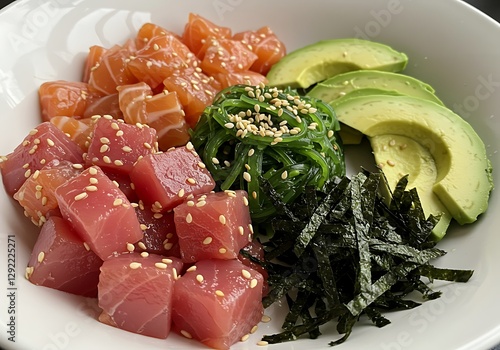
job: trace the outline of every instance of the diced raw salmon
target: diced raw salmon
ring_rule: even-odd
[[[173,329],[185,337],[195,339],[213,349],[228,349],[245,335],[250,333],[253,327],[259,323],[263,315],[262,296],[262,288],[263,278],[260,273],[244,265],[238,260],[226,260],[213,259],[198,261],[193,267],[188,268],[185,274],[175,282],[172,304],[172,315]]]
[[[176,231],[178,236],[181,254],[183,262],[190,263],[206,259],[233,259],[237,258],[241,249],[252,241],[253,233],[248,205],[248,197],[246,191],[239,190],[201,194],[173,208]]]
[[[215,183],[211,175],[206,168],[198,154],[194,150],[192,144],[189,142],[186,146],[176,147],[162,153],[151,154],[144,157],[137,162],[130,174],[131,179],[135,186],[136,191],[139,197],[147,204],[153,205],[155,211],[160,212],[168,211],[183,202],[186,196],[207,193],[214,189]]]
[[[171,92],[165,91],[154,95],[150,87],[144,81],[136,84],[118,87],[120,107],[122,108],[125,121],[130,124],[143,123],[156,130],[158,146],[159,150],[166,150],[171,147],[185,145],[190,138],[189,131],[189,127],[184,116],[185,114],[176,92]]]
[[[243,71],[239,72],[218,73],[213,76],[221,83],[221,88],[226,88],[230,86],[241,84],[256,86],[262,83],[267,85],[268,80],[265,76],[259,73],[251,71]]]
[[[114,94],[117,92],[116,88],[121,85],[137,83],[138,79],[129,71],[128,63],[131,59],[131,52],[125,47],[116,45],[105,52],[97,66],[94,66],[90,73],[89,84],[90,88],[98,92],[102,95],[107,95]]]
[[[100,64],[102,57],[106,54],[107,49],[102,46],[98,45],[94,45],[90,47],[85,61],[83,74],[82,79],[83,82],[88,83],[89,81],[91,71]]]
[[[135,40],[136,47],[138,50],[143,48],[151,39],[157,36],[172,35],[180,40],[182,38],[175,33],[168,30],[156,24],[148,22],[149,23],[144,23],[138,31]]]
[[[80,237],[100,258],[104,260],[117,253],[128,252],[127,247],[128,242],[132,244],[142,239],[143,234],[134,209],[123,192],[107,177],[99,167],[92,166],[60,186],[56,190],[56,196],[62,216],[71,223]]]
[[[190,127],[194,128],[201,114],[206,107],[211,104],[216,94],[220,89],[220,84],[212,77],[207,76],[198,68],[189,68],[181,70],[176,73],[169,76],[162,82],[167,90],[176,92],[183,107],[186,120]]]
[[[160,85],[164,79],[178,70],[184,68],[198,65],[198,60],[189,49],[186,45],[184,45],[175,35],[169,34],[161,36],[156,36],[150,39],[145,46],[138,50],[133,60],[128,63],[128,67],[137,80],[147,83],[153,89]]]
[[[65,116],[77,118],[82,118],[87,107],[90,104],[101,96],[99,92],[92,90],[88,84],[83,82],[76,82],[70,81],[58,80],[43,83],[39,88],[38,92],[41,111],[42,121],[48,121],[55,116]]]
[[[77,119],[75,118],[64,116],[55,116],[50,119],[50,122],[72,139],[75,143],[79,145],[84,152],[87,151],[89,143],[91,133],[93,128],[91,127],[92,121],[90,118]]]
[[[31,254],[26,271],[26,276],[33,284],[43,286],[86,297],[97,297],[97,288],[102,260],[85,246],[83,241],[75,232],[69,223],[60,217],[51,216],[42,227]]]
[[[232,34],[231,28],[219,26],[205,18],[195,13],[190,13],[182,35],[182,40],[198,58],[202,59],[204,54],[202,48],[209,38],[223,39],[224,38],[230,38]]]
[[[258,56],[255,54],[239,41],[230,39],[213,39],[213,38],[205,43],[205,54],[200,65],[204,72],[210,75],[220,73],[237,72],[249,70],[253,63],[257,60]]]
[[[266,75],[272,66],[286,55],[286,48],[284,44],[271,29],[269,26],[264,26],[255,31],[246,31],[237,33],[233,35],[233,39],[240,41],[258,56],[257,60],[251,65],[250,70]]]
[[[86,109],[83,115],[83,118],[90,118],[96,115],[109,115],[116,119],[123,119],[123,115],[120,109],[119,105],[118,92],[113,94],[107,95],[93,100],[92,103],[88,104]],[[118,85],[117,89],[121,88]]]
[[[175,280],[182,268],[182,262],[175,258],[166,258],[162,256],[153,254],[146,255],[137,253],[130,253],[107,259],[102,265],[98,288],[98,305],[103,310],[98,320],[112,326],[132,332],[156,338],[166,338],[170,332],[173,288]]]

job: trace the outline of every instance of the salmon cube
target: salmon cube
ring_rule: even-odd
[[[186,144],[188,145],[169,149],[165,152],[148,155],[138,161],[131,172],[130,176],[136,191],[140,199],[154,206],[155,211],[162,212],[170,210],[184,201],[187,196],[200,194],[209,192],[215,188],[215,182],[203,163],[200,157],[195,151],[191,143]]]
[[[127,124],[120,120],[116,120],[111,118],[101,117],[96,122],[88,150],[87,157],[87,165],[96,165],[104,169],[127,174],[131,171],[136,161],[140,158],[156,151],[156,130],[142,124]]]
[[[57,216],[50,216],[41,229],[31,254],[26,271],[26,276],[31,283],[86,297],[97,297],[97,288],[102,260],[84,244],[83,240],[79,237],[70,224],[62,218]]]
[[[175,258],[166,258],[160,255],[150,254],[129,253],[110,258],[102,264],[98,287],[98,304],[103,311],[99,317],[99,321],[118,328],[147,336],[158,338],[166,338],[170,332],[173,288],[175,281],[178,277],[178,271],[182,271],[182,262]]]
[[[228,349],[245,335],[250,333],[253,327],[259,323],[263,315],[262,296],[262,288],[263,278],[260,273],[244,265],[238,260],[226,260],[213,259],[200,261],[188,269],[175,283],[172,304],[172,315],[173,329],[185,337],[195,339],[214,349]]]
[[[115,253],[127,252],[127,244],[139,241],[143,235],[134,209],[125,195],[104,173],[99,167],[94,166],[84,170],[82,173],[58,187],[55,193],[62,216],[70,222],[83,240],[103,261]]]
[[[174,208],[174,218],[183,262],[194,262],[205,259],[234,259],[238,257],[239,251],[251,241],[253,235],[246,191],[238,190],[203,194],[185,202]]]
[[[7,193],[12,196],[18,191],[27,178],[43,167],[53,159],[62,160],[66,160],[72,163],[81,163],[83,153],[80,147],[60,130],[54,125],[49,122],[44,122],[30,131],[21,144],[16,147],[13,152],[4,157],[0,157],[0,169],[4,186]]]

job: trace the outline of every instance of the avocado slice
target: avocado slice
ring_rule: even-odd
[[[389,134],[409,137],[428,149],[436,164],[437,172],[436,180],[433,186],[433,191],[459,224],[464,224],[474,222],[478,216],[486,211],[490,193],[493,187],[491,163],[487,157],[484,143],[469,123],[448,108],[426,100],[407,96],[370,95],[348,99],[337,105],[336,112],[338,120],[370,137]]]
[[[384,44],[362,39],[346,38],[340,39],[324,40],[301,48],[291,52],[284,57],[271,68],[267,75],[269,85],[278,87],[307,88],[314,84],[341,73],[363,69],[371,69],[396,72],[404,69],[409,61],[406,54],[399,52]]]
[[[329,103],[335,110],[336,104],[340,103],[342,100],[354,97],[369,95],[377,94],[378,95],[402,95],[396,91],[390,90],[385,90],[374,88],[365,88],[353,90],[338,98]],[[342,123],[339,135],[344,145],[360,144],[362,140],[364,135],[358,131]]]
[[[406,95],[425,99],[443,105],[443,103],[435,94],[435,90],[429,85],[420,80],[404,74],[399,73],[374,70],[359,70],[345,73],[334,76],[318,84],[307,93],[310,96],[318,98],[328,103],[335,109],[336,105],[349,98],[373,94],[380,95]],[[340,130],[339,134],[344,144],[359,144],[362,139],[362,134],[344,126]]]
[[[389,194],[393,192],[398,182],[403,176],[408,175],[407,189],[416,188],[418,193],[422,208],[426,217],[430,215],[440,216],[440,220],[434,228],[432,232],[432,237],[435,241],[439,241],[445,235],[451,221],[452,217],[450,213],[433,191],[433,186],[436,181],[437,175],[437,168],[433,158],[429,150],[416,141],[406,136],[389,134],[370,136],[370,142],[375,158],[376,164],[383,172],[387,180],[387,185],[380,188],[387,199],[392,198]]]
[[[429,84],[410,76],[404,74],[392,72],[373,70],[358,70],[337,75],[319,83],[307,93],[310,96],[315,97],[329,103],[335,100],[337,104],[343,99],[364,94],[381,94],[406,95],[425,99],[443,105],[443,102],[435,95],[435,91]]]

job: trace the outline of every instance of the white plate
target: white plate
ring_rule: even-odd
[[[426,81],[434,86],[442,100],[469,121],[484,140],[495,169],[500,169],[498,152],[500,139],[500,67],[499,24],[461,1],[349,0],[324,1],[214,0],[207,1],[127,0],[55,0],[45,1],[20,0],[0,12],[0,154],[8,154],[39,121],[37,89],[42,82],[57,79],[76,80],[80,78],[83,59],[89,46],[99,44],[108,47],[133,35],[143,22],[152,21],[180,34],[190,11],[200,13],[218,24],[228,26],[237,31],[270,25],[291,50],[322,39],[358,36],[386,43],[408,54],[410,61],[406,72]],[[436,263],[442,266],[476,270],[472,280],[466,284],[438,284],[444,296],[413,310],[388,314],[392,324],[380,329],[361,321],[341,349],[397,350],[402,349],[487,349],[500,342],[500,236],[498,232],[500,203],[498,193],[493,192],[489,212],[473,225],[452,228],[448,236],[438,245],[450,253]],[[30,250],[36,238],[36,231],[4,192],[0,190],[0,346],[10,349],[135,349],[142,347],[149,349],[192,349],[205,347],[174,335],[163,341],[133,334],[104,325],[95,320],[98,311],[94,302],[30,284],[23,276]],[[16,343],[7,341],[8,306],[7,289],[7,235],[15,235],[17,264],[16,295]],[[273,349],[330,349],[326,343],[338,337],[331,325],[318,340],[307,339],[269,347]],[[261,335],[279,331],[279,310],[269,310],[275,321],[262,326],[247,342],[236,344],[233,349],[252,349]],[[500,183],[497,170],[494,174],[496,184]]]

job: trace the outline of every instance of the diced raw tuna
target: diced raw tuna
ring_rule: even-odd
[[[253,235],[247,197],[247,193],[242,190],[219,192],[198,195],[174,208],[174,218],[183,262],[194,262],[205,259],[237,259],[240,250],[251,241]]]
[[[158,338],[166,338],[170,332],[173,288],[175,281],[178,277],[177,272],[182,270],[182,262],[175,258],[166,258],[158,255],[150,254],[129,253],[110,258],[102,264],[98,287],[98,299],[99,307],[103,310],[98,321],[132,332]]]
[[[134,245],[137,252],[145,251],[149,253],[153,253],[168,256],[181,257],[180,253],[180,249],[176,232],[174,220],[174,215],[173,211],[162,213],[155,212],[149,207],[145,207],[141,202],[135,207],[137,216],[143,231],[143,238]]]
[[[188,143],[187,145],[174,148],[162,153],[152,154],[146,156],[137,162],[130,174],[131,179],[140,198],[146,203],[150,203],[154,204],[156,211],[168,211],[184,201],[187,196],[200,194],[209,192],[215,188],[215,182],[206,168],[198,154],[194,151],[192,144]]]
[[[32,251],[26,272],[26,276],[33,284],[43,286],[86,297],[97,297],[97,288],[102,260],[84,244],[83,240],[78,236],[69,223],[60,217],[51,216],[43,226]]]
[[[104,260],[116,253],[127,252],[127,244],[139,241],[143,235],[134,209],[125,195],[103,172],[99,167],[94,166],[85,170],[77,176],[58,187],[55,191],[60,210],[64,218],[70,222],[80,236],[99,257]]]
[[[83,152],[79,146],[54,125],[49,122],[44,122],[30,131],[21,144],[16,147],[13,152],[6,156],[1,158],[0,167],[3,183],[7,193],[12,196],[18,191],[27,178],[37,170],[39,170],[46,164],[54,159],[61,160],[66,160],[72,163],[81,163]]]
[[[105,117],[101,117],[96,122],[94,130],[87,153],[87,165],[97,165],[102,168],[127,174],[131,171],[136,161],[140,158],[156,151],[156,130],[145,125],[139,124],[133,125],[124,123],[123,121]]]
[[[229,349],[231,345],[240,340],[244,335],[249,334],[252,328],[259,323],[263,315],[262,296],[262,288],[263,278],[261,274],[252,269],[245,266],[238,260],[223,260],[214,259],[198,261],[193,267],[188,268],[185,274],[177,280],[174,286],[172,317],[173,329],[186,337],[195,339],[212,348],[219,349]]]
[[[54,159],[41,169],[34,172],[24,183],[19,190],[13,196],[25,210],[25,215],[30,218],[35,225],[40,226],[46,221],[46,217],[49,212],[58,208],[58,204],[55,195],[56,188],[81,172],[82,164],[74,164],[67,161],[62,161]]]
[[[249,243],[241,249],[238,258],[243,264],[261,273],[264,279],[263,288],[263,296],[267,295],[269,286],[267,282],[268,276],[268,272],[264,267],[262,263],[266,262],[265,261],[265,253],[263,245],[255,239]],[[256,261],[252,259],[258,260]]]
[[[134,189],[134,186],[128,174],[121,173],[112,171],[107,169],[101,168],[103,171],[115,184],[126,196],[130,202],[138,202],[138,197]]]

